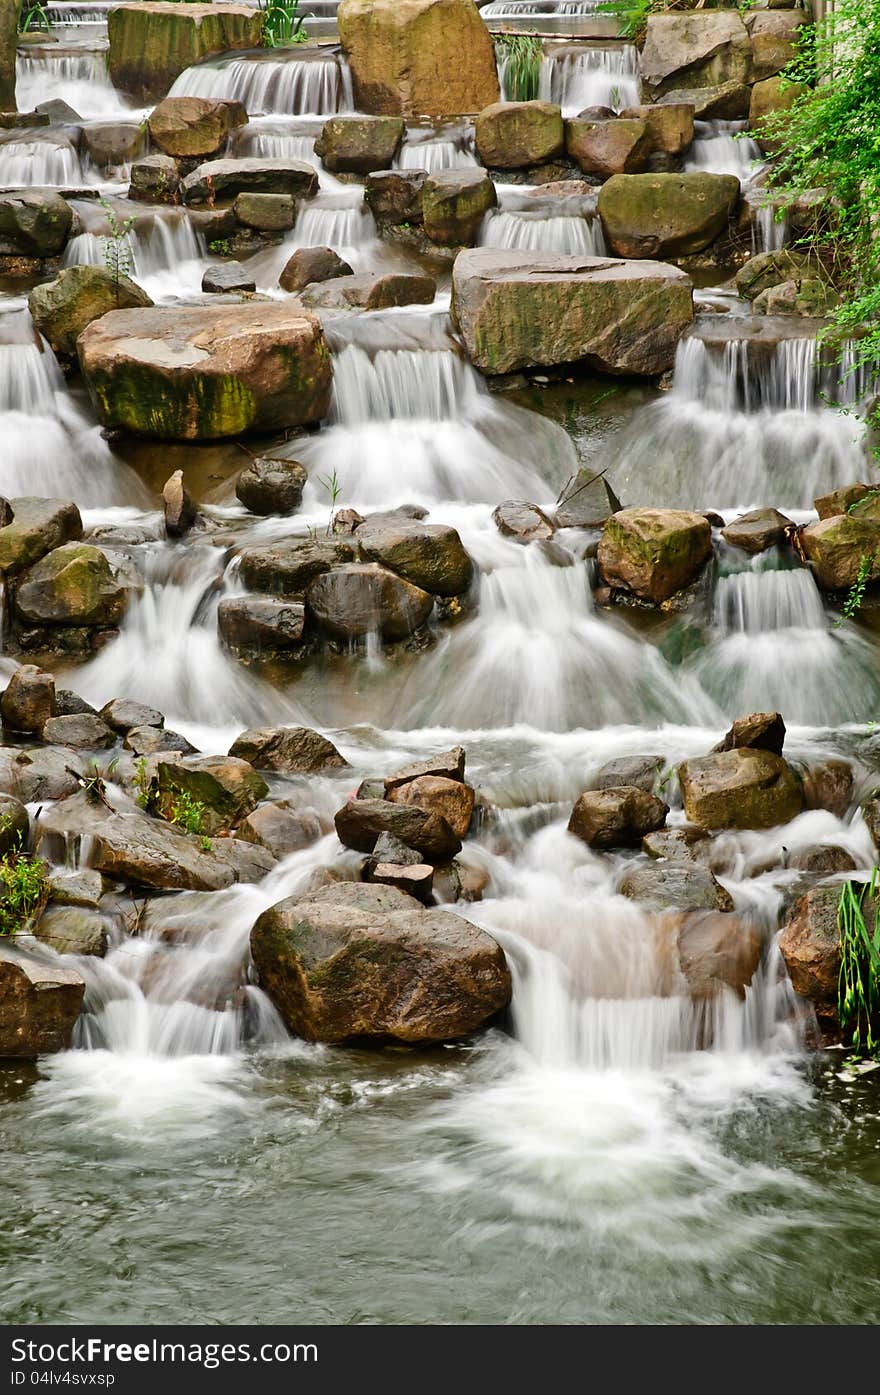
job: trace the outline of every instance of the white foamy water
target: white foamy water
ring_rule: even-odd
[[[633,44],[602,46],[579,45],[575,48],[552,51],[544,57],[539,80],[539,99],[560,104],[565,116],[574,116],[587,107],[602,106],[618,111],[640,104],[640,86],[637,50]]]
[[[41,50],[31,53],[18,53],[16,61],[16,100],[20,110],[33,110],[38,103],[54,98],[64,100],[83,118],[131,117],[131,108],[111,84],[105,52],[82,50],[58,55]]]
[[[241,101],[250,115],[282,114],[287,115],[326,114],[355,110],[349,67],[339,55],[313,53],[283,59],[279,57],[227,58],[214,62],[207,62],[185,70],[174,82],[168,95],[219,98]]]
[[[748,183],[761,167],[764,157],[756,141],[745,134],[746,122],[716,121],[695,122],[695,138],[685,157],[684,170],[704,171],[737,176],[742,184]]]

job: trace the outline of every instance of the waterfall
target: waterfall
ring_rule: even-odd
[[[306,132],[298,131],[288,131],[274,127],[264,128],[256,124],[250,124],[234,132],[234,157],[293,160],[317,165],[318,161],[314,149],[318,128]]]
[[[432,129],[427,132],[419,128],[409,127],[395,160],[396,166],[401,169],[422,169],[430,174],[446,169],[477,166],[478,162],[473,150],[473,134],[467,127],[450,126],[437,130]]]
[[[491,3],[481,8],[480,12],[483,20],[515,20],[521,18],[544,17],[579,17],[593,14],[602,5],[602,0],[491,0]]]
[[[370,267],[370,251],[377,235],[373,216],[364,202],[362,189],[357,185],[337,192],[318,194],[314,199],[299,205],[294,228],[279,245],[257,253],[248,260],[248,268],[254,275],[258,289],[268,292],[277,291],[279,276],[293,252],[300,248],[329,246],[356,271]]]
[[[695,122],[695,138],[685,158],[684,170],[700,170],[720,174],[735,175],[744,186],[754,175],[763,162],[764,157],[757,143],[753,138],[744,135],[746,123],[742,121],[727,121],[715,120]]]
[[[485,216],[480,233],[480,245],[487,247],[560,253],[579,256],[600,256],[607,253],[600,221],[596,216],[584,216],[573,211],[568,217],[560,213],[551,214],[540,211],[519,211],[493,210]]]
[[[63,390],[64,380],[53,353],[42,343],[35,342],[29,316],[23,311],[17,316],[4,317],[0,322],[0,331],[4,336],[0,341],[0,413],[19,412],[35,416],[54,415],[56,410],[56,394]]]
[[[56,54],[42,49],[32,52],[18,53],[16,61],[16,98],[20,110],[31,110],[50,96],[65,101],[83,118],[127,117],[131,110],[112,85],[104,52],[85,50]]]
[[[169,95],[220,98],[241,101],[250,115],[271,114],[303,115],[308,114],[330,114],[354,110],[353,90],[348,66],[340,55],[313,50],[284,57],[227,58],[203,63],[185,70],[174,82]]]
[[[46,139],[23,131],[14,138],[0,142],[0,185],[11,188],[29,187],[76,187],[85,183],[97,182],[96,174],[87,161],[83,164],[77,151],[71,142],[60,137]]]
[[[196,231],[186,212],[177,209],[139,216],[137,224],[127,235],[131,253],[131,275],[153,298],[176,297],[182,292],[195,292],[199,290],[207,252],[204,236]],[[65,249],[62,265],[104,265],[108,236],[104,231],[85,231],[72,238]]]
[[[539,99],[559,104],[565,116],[574,116],[587,107],[604,106],[619,111],[640,103],[640,85],[637,48],[633,45],[619,45],[604,47],[578,45],[577,48],[566,48],[550,52],[543,60],[539,82]]]
[[[816,404],[817,378],[817,345],[814,336],[784,339],[769,348],[746,339],[732,339],[719,348],[708,345],[696,335],[682,340],[677,351],[673,392],[684,401],[701,402],[712,410],[724,412],[770,410],[806,412]]]

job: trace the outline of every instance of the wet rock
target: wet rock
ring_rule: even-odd
[[[779,939],[779,947],[795,992],[811,1003],[821,1024],[828,1030],[837,1031],[839,1027],[837,1011],[840,964],[838,909],[841,893],[841,884],[833,883],[812,888],[796,902],[783,926]],[[876,902],[866,895],[863,905],[867,923],[873,924],[877,908]]]
[[[86,777],[86,769],[81,757],[69,748],[36,747],[27,749],[6,748],[0,749],[0,789],[16,796],[22,803],[36,803],[64,799],[79,790],[81,781]]]
[[[425,232],[432,241],[443,246],[471,246],[476,242],[485,214],[497,205],[497,197],[494,184],[484,170],[466,169],[442,170],[429,176],[422,188],[422,213]]]
[[[729,544],[740,548],[752,554],[760,553],[772,547],[784,544],[790,531],[794,528],[792,521],[774,508],[754,510],[740,516],[731,523],[722,529],[722,535]]]
[[[235,111],[239,104],[209,98],[182,96],[166,98],[155,107],[147,121],[149,133],[152,141],[161,151],[170,156],[188,159],[216,155],[225,149],[231,125],[238,126],[247,122],[247,114]],[[238,119],[243,114],[245,120]]]
[[[232,756],[184,756],[176,759],[169,756],[158,761],[156,775],[157,789],[155,803],[165,817],[171,817],[182,798],[197,806],[201,817],[197,832],[209,835],[232,826],[257,806],[258,802],[268,794],[268,785],[248,761]]]
[[[815,845],[801,848],[789,855],[787,862],[787,867],[822,876],[827,876],[855,871],[858,865],[851,854],[841,847],[832,845]]]
[[[774,827],[788,822],[802,811],[803,797],[800,785],[788,764],[772,751],[738,748],[683,762],[678,768],[686,817],[689,821],[708,830],[727,828],[761,829]]]
[[[368,272],[359,274],[340,276],[319,282],[312,282],[303,291],[300,297],[302,304],[310,308],[375,310],[411,304],[431,304],[436,292],[436,284],[432,278],[424,275],[398,272]]]
[[[256,192],[246,192],[238,195],[234,201],[233,210],[237,221],[244,226],[260,232],[277,233],[288,231],[294,227],[296,220],[296,203],[291,194]]]
[[[377,633],[384,642],[395,642],[405,639],[428,620],[434,605],[434,596],[377,564],[345,564],[319,576],[309,584],[306,594],[307,611],[322,629],[334,638],[345,641],[361,639]]]
[[[661,100],[661,105],[693,102],[695,119],[704,121],[721,120],[738,120],[748,116],[751,90],[747,83],[731,81],[712,86],[669,91]]]
[[[136,311],[112,311],[88,327],[78,341],[79,363],[102,424],[143,436],[182,440],[212,440],[250,431],[270,431],[317,421],[327,413],[333,369],[319,322],[292,302],[223,306],[172,306]]]
[[[222,599],[218,607],[218,630],[223,641],[231,650],[278,653],[294,651],[302,645],[305,621],[305,608],[302,603],[283,600],[275,597],[247,596]]]
[[[183,536],[191,529],[196,520],[197,514],[195,505],[184,485],[182,470],[176,470],[163,485],[164,522],[166,535],[170,538]]]
[[[0,794],[0,859],[13,851],[22,851],[28,848],[30,834],[30,821],[28,812],[25,806],[20,800],[9,794]]]
[[[60,125],[82,125],[82,118],[78,112],[64,100],[56,98],[43,102],[36,103],[35,112],[49,118],[49,124],[53,126]]]
[[[211,851],[216,858],[232,868],[236,882],[240,884],[253,884],[261,882],[275,868],[277,859],[267,847],[236,837],[222,837],[211,840]]]
[[[555,525],[551,520],[538,506],[522,500],[508,500],[498,505],[493,512],[493,520],[501,533],[523,544],[538,540],[551,538],[555,531]]]
[[[39,734],[46,722],[55,714],[55,689],[54,676],[33,665],[22,665],[12,675],[5,690],[0,698],[0,715],[4,728],[18,732]]]
[[[360,555],[366,560],[383,564],[414,585],[435,595],[448,596],[459,595],[468,589],[473,575],[473,564],[456,530],[448,525],[423,523],[415,519],[374,519],[366,521],[356,529],[355,538]]]
[[[819,277],[808,277],[800,280],[792,280],[772,287],[760,293],[752,303],[753,314],[774,316],[794,315],[810,318],[823,317],[840,304],[840,295]]]
[[[35,937],[60,954],[72,954],[103,957],[107,952],[109,924],[105,916],[96,910],[78,906],[52,906],[44,911],[34,931]]]
[[[64,249],[71,231],[73,216],[71,207],[59,194],[46,190],[22,190],[0,193],[0,254],[41,258],[57,255]]]
[[[48,742],[73,748],[94,749],[108,749],[116,743],[116,734],[97,716],[84,714],[50,717],[45,723],[42,730],[42,738]]]
[[[41,1055],[62,1050],[70,1046],[73,1028],[80,1011],[85,990],[84,980],[75,971],[27,952],[18,946],[0,941],[0,1058],[16,1058],[33,1059]]]
[[[217,266],[208,267],[203,274],[201,288],[203,292],[220,294],[233,293],[253,293],[257,289],[253,273],[248,271],[240,263],[233,261],[223,263]]]
[[[434,868],[427,864],[419,862],[409,865],[377,861],[370,869],[366,880],[375,884],[395,888],[412,896],[423,904],[432,904],[433,896]]]
[[[115,6],[108,18],[109,68],[114,86],[142,104],[164,97],[177,76],[187,68],[209,56],[233,49],[252,49],[262,44],[262,15],[245,5],[175,4],[139,2]]]
[[[622,510],[622,504],[605,478],[588,469],[581,468],[565,488],[555,509],[554,518],[557,527],[595,528],[603,526],[611,515]]]
[[[829,591],[848,591],[862,575],[869,585],[880,581],[880,520],[861,516],[857,513],[849,513],[824,519],[805,527],[801,535],[802,544],[819,587]]]
[[[617,174],[638,172],[644,169],[653,147],[653,140],[647,122],[637,119],[586,119],[579,117],[565,122],[565,139],[566,151],[584,173],[594,174],[606,178]]]
[[[315,153],[320,157],[325,168],[333,172],[346,172],[366,175],[375,170],[387,169],[392,165],[404,133],[404,120],[397,116],[336,116],[326,121],[315,143]]]
[[[466,837],[473,817],[475,800],[474,789],[461,781],[436,775],[422,775],[408,782],[397,784],[387,791],[387,800],[409,806],[415,806],[443,817],[458,838]]]
[[[735,278],[737,293],[745,299],[753,300],[762,292],[781,283],[813,273],[817,263],[806,255],[786,248],[753,255],[737,273]]]
[[[766,713],[755,713],[736,719],[721,741],[713,749],[713,753],[742,748],[747,748],[770,751],[781,757],[785,738],[786,728],[782,715],[776,711]]]
[[[709,911],[682,915],[677,943],[680,966],[691,993],[698,998],[712,997],[722,988],[732,989],[741,999],[760,965],[762,950],[761,936],[753,926],[730,914]]]
[[[143,152],[145,145],[145,136],[140,124],[113,121],[104,123],[86,123],[82,129],[82,144],[92,163],[103,171],[110,172],[129,164]]]
[[[298,901],[290,897],[262,914],[251,932],[251,950],[259,981],[280,1012],[290,1030],[307,1039],[330,1042],[357,1039],[392,1039],[414,1043],[448,1040],[472,1033],[507,1006],[513,989],[503,952],[490,936],[456,915],[415,907],[412,898],[396,889],[344,882]]]
[[[659,862],[635,869],[625,875],[618,888],[621,895],[638,902],[655,911],[693,911],[706,910],[729,911],[733,908],[732,898],[705,867],[680,861]]]
[[[668,805],[654,795],[636,787],[621,786],[614,788],[586,791],[580,795],[573,808],[568,827],[569,831],[590,847],[605,848],[624,846],[638,846],[643,836],[662,827],[669,811]]]
[[[250,813],[238,826],[237,833],[239,838],[266,848],[277,859],[282,859],[294,852],[310,846],[327,831],[314,811],[299,810],[284,800],[261,805]]]
[[[104,893],[104,882],[101,874],[91,869],[83,869],[75,872],[63,870],[52,870],[47,874],[48,894],[50,905],[78,907],[97,909]]]
[[[129,588],[114,569],[103,551],[84,542],[69,542],[55,548],[34,565],[15,592],[15,610],[22,620],[38,625],[115,626],[124,615],[129,596]]]
[[[653,793],[658,783],[664,764],[663,757],[648,755],[644,756],[622,757],[605,763],[597,772],[591,785],[595,789],[617,788],[622,786],[638,788]]]
[[[353,275],[353,268],[332,249],[328,247],[298,248],[289,259],[279,277],[279,285],[283,290],[296,294],[312,284]]]
[[[680,174],[616,174],[601,187],[597,205],[607,243],[611,252],[620,257],[679,257],[704,250],[725,230],[739,200],[740,184],[735,176],[698,171]]]
[[[87,326],[110,310],[153,306],[152,299],[128,276],[115,277],[102,266],[71,266],[61,271],[53,280],[37,285],[28,295],[28,307],[35,326],[47,340],[56,354],[67,359],[76,359],[76,339]]]
[[[131,751],[134,756],[143,757],[160,752],[172,751],[184,754],[194,753],[196,748],[184,737],[178,733],[151,725],[133,727],[126,735],[123,742],[124,749]]]
[[[707,833],[702,829],[690,825],[665,828],[647,834],[641,841],[642,850],[652,857],[672,861],[706,864],[710,861],[712,854],[712,841]]]
[[[462,747],[454,747],[447,751],[441,752],[422,760],[410,763],[386,778],[381,782],[386,794],[399,786],[424,776],[436,776],[449,780],[464,781],[466,753]]]
[[[0,529],[13,522],[14,516],[14,512],[9,500],[0,496]]]
[[[349,799],[336,814],[334,821],[338,837],[344,845],[360,852],[371,853],[379,837],[388,832],[420,853],[426,861],[433,864],[446,862],[460,851],[461,842],[443,816],[414,805],[399,804],[388,799],[371,798],[367,799]]]
[[[328,769],[347,768],[349,764],[330,741],[317,732],[303,727],[267,727],[244,730],[230,748],[230,755],[250,762],[256,769],[277,771],[285,774],[302,773],[318,773]]]
[[[495,375],[526,368],[577,362],[603,372],[654,375],[672,367],[679,338],[693,318],[691,280],[674,267],[652,262],[622,262],[609,259],[480,248],[459,253],[454,264],[452,310],[472,362],[484,373]]]
[[[675,103],[665,102],[661,104],[640,105],[620,111],[621,119],[634,119],[644,122],[648,129],[653,150],[674,156],[682,154],[692,143],[694,136],[694,106],[692,102]]]
[[[739,12],[711,10],[697,14],[652,14],[648,16],[645,40],[639,63],[643,89],[653,101],[673,90],[711,87],[730,82],[747,83],[752,79],[752,54],[749,36]]]
[[[809,766],[801,773],[805,805],[807,809],[824,809],[841,819],[847,815],[853,796],[854,780],[852,767],[847,761],[831,759]]]
[[[598,548],[598,559],[601,576],[608,585],[624,588],[644,600],[657,604],[667,600],[695,579],[711,555],[711,527],[701,514],[661,509],[624,509],[612,516],[605,526]]]
[[[134,201],[155,204],[173,204],[177,202],[180,179],[180,175],[177,163],[172,157],[161,154],[151,154],[134,163],[131,167],[128,197]]]
[[[352,560],[352,545],[339,540],[323,539],[315,541],[307,537],[289,539],[283,542],[246,549],[241,553],[240,574],[245,585],[254,590],[268,592],[274,595],[302,595],[311,581],[334,566]]]
[[[343,0],[338,12],[339,35],[352,71],[356,107],[361,111],[410,117],[445,117],[478,112],[499,99],[499,86],[492,40],[472,0],[412,0],[404,8],[395,0]]]
[[[13,499],[14,519],[0,529],[0,575],[15,573],[33,565],[53,549],[71,540],[79,539],[82,535],[82,523],[78,508],[74,503],[59,500],[27,497]]]
[[[389,170],[370,173],[365,181],[365,200],[379,228],[404,224],[419,225],[423,222],[422,205],[422,192],[429,173],[423,170]]]
[[[814,500],[814,506],[821,520],[845,514],[852,510],[854,516],[880,521],[880,488],[863,483],[846,486]]]
[[[311,198],[318,190],[318,176],[312,165],[301,162],[278,159],[247,158],[214,160],[201,164],[182,181],[181,190],[184,202],[188,204],[213,203],[218,199],[234,200],[241,193],[284,193],[296,197]]]
[[[308,476],[303,466],[295,460],[269,457],[255,457],[247,468],[241,472],[236,482],[236,494],[241,503],[251,512],[260,516],[292,513],[298,508]]]
[[[492,104],[479,113],[475,123],[475,138],[477,154],[482,164],[490,168],[505,169],[525,168],[552,160],[562,153],[565,135],[560,107],[552,102],[534,100],[530,101],[503,101]]]
[[[126,699],[116,698],[106,703],[100,710],[100,715],[114,731],[124,735],[136,728],[145,726],[159,728],[164,727],[164,717],[161,712],[146,705]]]

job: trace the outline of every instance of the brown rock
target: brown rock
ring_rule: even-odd
[[[666,101],[660,104],[641,105],[623,110],[619,115],[624,119],[636,119],[645,123],[649,132],[653,150],[673,155],[679,155],[690,146],[694,137],[694,106],[692,102],[674,103]]]
[[[493,512],[493,520],[501,533],[523,544],[537,540],[551,538],[555,531],[555,525],[545,513],[536,505],[520,500],[508,500],[498,505]]]
[[[779,712],[755,713],[735,720],[732,726],[721,741],[713,748],[714,752],[726,751],[745,747],[770,751],[781,756],[784,743],[786,730],[784,720]]]
[[[288,652],[299,648],[303,640],[305,620],[305,606],[301,603],[268,596],[225,597],[218,605],[218,631],[223,641],[230,649],[244,651]]]
[[[755,510],[742,515],[722,529],[722,535],[729,544],[740,548],[752,554],[756,554],[784,543],[790,530],[794,528],[792,521],[774,508]]]
[[[262,516],[293,513],[299,506],[308,476],[304,468],[298,461],[276,457],[255,457],[249,466],[240,473],[236,482],[236,495],[242,504],[252,513]]]
[[[525,168],[555,159],[562,152],[564,143],[564,128],[559,106],[546,101],[502,102],[492,104],[481,111],[475,123],[475,138],[477,153],[482,163],[489,168],[508,169]]]
[[[436,283],[430,276],[399,272],[367,272],[360,274],[345,275],[309,284],[300,295],[301,303],[309,308],[374,310],[413,304],[431,304],[436,292]]]
[[[702,514],[660,509],[625,509],[609,518],[599,544],[598,558],[601,575],[608,584],[623,587],[642,599],[659,604],[693,581],[711,554],[711,527]]]
[[[824,809],[842,819],[847,815],[853,796],[854,779],[852,766],[847,761],[831,759],[808,767],[801,773],[806,809]]]
[[[789,822],[803,808],[803,797],[800,785],[787,763],[771,751],[742,748],[722,752],[683,762],[678,769],[686,816],[689,821],[709,830],[724,828],[770,828]]]
[[[567,829],[590,847],[608,848],[622,846],[638,846],[644,835],[662,827],[669,811],[668,805],[654,795],[635,787],[621,787],[587,791],[580,795],[574,806]]]
[[[388,791],[387,798],[392,802],[415,806],[441,815],[460,839],[466,837],[473,817],[475,798],[474,790],[463,782],[436,775],[422,775],[406,783],[395,785]]]
[[[297,249],[288,260],[279,277],[279,285],[283,290],[296,294],[315,282],[320,282],[353,275],[352,267],[329,247],[311,247]]]
[[[55,688],[54,677],[33,665],[22,665],[12,675],[5,690],[0,698],[0,716],[4,727],[14,731],[39,734],[46,722],[55,714]]]
[[[315,621],[332,637],[346,641],[361,639],[375,632],[384,642],[396,642],[406,638],[427,621],[435,604],[433,596],[386,569],[374,564],[346,564],[318,576],[309,584],[306,596],[307,609]]]
[[[497,205],[497,194],[493,183],[484,170],[461,168],[440,171],[429,176],[422,187],[421,196],[422,213],[425,232],[432,241],[443,246],[471,246],[476,242],[485,214]]]
[[[402,804],[390,800],[372,799],[349,799],[335,815],[335,825],[338,837],[344,845],[364,853],[371,853],[382,833],[390,833],[420,853],[431,864],[446,862],[460,851],[461,842],[442,815],[422,809],[418,806]]]
[[[810,563],[819,586],[828,591],[847,591],[855,584],[864,565],[863,559],[867,559],[866,580],[870,585],[880,581],[880,520],[851,513],[823,519],[806,527],[801,534],[803,549]]]
[[[250,813],[237,827],[238,838],[264,847],[279,860],[312,844],[327,831],[313,810],[297,810],[285,800],[261,805]]]
[[[212,99],[195,97],[167,97],[155,107],[148,119],[148,129],[153,143],[170,156],[190,158],[214,155],[224,150],[227,142],[232,113],[228,103]]]
[[[454,747],[448,751],[439,753],[420,761],[413,762],[403,767],[392,775],[385,778],[383,783],[386,794],[398,786],[408,783],[423,776],[436,776],[449,780],[463,781],[465,768],[465,750],[461,747]]]
[[[642,840],[642,850],[653,858],[705,864],[710,861],[712,853],[712,842],[705,830],[692,826],[678,826],[663,829],[647,834]]]
[[[74,1024],[79,1014],[85,990],[84,980],[73,970],[39,958],[8,942],[0,942],[0,1058],[16,1058],[33,1059],[44,1054],[65,1049],[70,1046]]]
[[[653,147],[653,141],[649,126],[645,121],[620,118],[608,120],[586,120],[579,117],[565,121],[566,151],[584,173],[591,173],[607,178],[613,175],[637,172],[644,169]]]
[[[163,488],[164,519],[166,534],[170,537],[183,536],[192,526],[196,520],[197,512],[194,504],[184,485],[182,470],[177,470],[169,477]]]
[[[713,996],[723,987],[729,988],[742,998],[760,964],[762,949],[761,936],[755,928],[732,915],[709,911],[682,915],[678,937],[678,950],[681,969],[692,995],[700,998]]]
[[[834,1028],[839,1027],[837,1011],[840,964],[838,909],[842,886],[832,883],[812,888],[795,903],[781,932],[779,944],[795,992],[810,1002],[821,1022]],[[877,906],[866,896],[864,906],[867,919],[872,925]]]
[[[828,876],[855,871],[857,867],[855,859],[844,848],[833,845],[816,845],[799,849],[790,855],[787,861],[787,867],[822,876]]]
[[[347,768],[348,764],[332,743],[317,732],[304,727],[267,727],[243,731],[230,748],[229,755],[249,762],[255,769],[276,771],[287,774],[298,773],[317,773],[327,769]]]

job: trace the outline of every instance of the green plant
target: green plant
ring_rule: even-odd
[[[308,36],[305,30],[303,17],[299,13],[299,0],[258,0],[263,17],[263,36],[265,44],[270,47],[308,42]]]
[[[152,792],[152,781],[147,771],[147,763],[145,758],[141,758],[135,763],[134,786],[138,792],[136,796],[136,803],[141,809],[148,810]]]
[[[19,32],[23,34],[36,31],[49,32],[52,27],[52,21],[46,9],[36,0],[29,0],[29,2],[22,5],[19,18]]]
[[[539,95],[540,75],[543,58],[543,44],[539,36],[522,34],[501,34],[495,37],[503,70],[504,94],[509,101],[528,101],[536,99]]]
[[[135,220],[130,217],[121,222],[112,206],[105,197],[99,201],[105,212],[109,233],[103,236],[103,254],[106,269],[113,279],[116,299],[119,303],[121,281],[130,275],[133,264],[133,251],[129,232]]]
[[[880,869],[873,867],[869,882],[859,885],[848,881],[842,886],[837,916],[840,958],[838,985],[838,1014],[842,1033],[850,1037],[855,1053],[875,1055],[879,1044],[874,1032],[880,1001],[880,906],[875,906],[872,929],[865,918],[865,899],[875,900]]]
[[[340,496],[342,487],[337,475],[335,467],[331,473],[318,477],[319,482],[327,492],[330,500],[330,515],[326,531],[328,535],[332,534],[336,505]]]
[[[205,836],[205,823],[207,811],[205,804],[187,791],[170,791],[166,796],[164,802],[165,817],[188,834]]]
[[[865,592],[877,559],[876,554],[864,553],[860,557],[857,575],[848,592],[841,610],[841,614],[832,628],[838,628],[847,620],[854,618],[861,608],[864,601]]]
[[[207,245],[210,252],[219,255],[229,255],[231,251],[231,244],[227,238],[209,240]]]
[[[26,928],[44,906],[48,895],[46,865],[41,859],[32,857],[22,850],[21,834],[16,847],[0,859],[0,938],[12,938]]]

